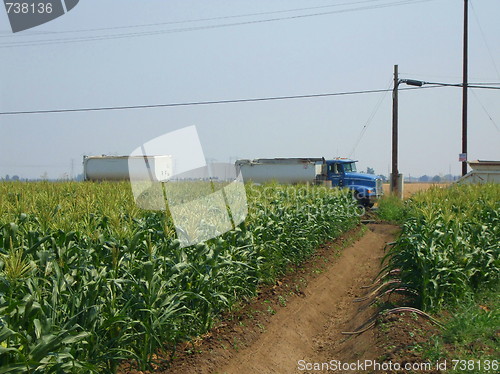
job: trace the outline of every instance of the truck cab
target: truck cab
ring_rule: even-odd
[[[382,182],[381,178],[370,174],[358,173],[356,167],[356,160],[344,158],[339,158],[331,160],[325,160],[324,164],[324,170],[322,170],[323,178],[332,182],[332,187],[348,188],[354,192],[357,200],[363,205],[371,207],[382,194]]]

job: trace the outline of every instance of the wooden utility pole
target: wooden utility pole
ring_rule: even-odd
[[[462,153],[466,155],[466,159],[462,163],[462,175],[465,175],[467,172],[467,108],[468,100],[467,96],[468,92],[468,0],[464,0],[464,26],[463,49],[463,92],[462,115]]]
[[[392,127],[392,164],[391,187],[391,191],[394,195],[399,196],[399,182],[398,159],[398,87],[399,83],[398,70],[398,65],[394,65],[394,75],[393,98],[393,104]]]

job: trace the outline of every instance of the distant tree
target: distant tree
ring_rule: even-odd
[[[7,181],[10,181],[10,177],[8,173],[5,177],[6,182]]]
[[[375,174],[375,172],[373,168],[367,167],[367,174],[373,174],[371,175]]]
[[[20,179],[18,175],[13,175],[15,176],[12,176],[11,180],[14,181],[19,181]]]
[[[419,178],[419,182],[429,182],[430,178],[429,176],[425,175],[424,175]]]
[[[432,179],[432,182],[439,182],[437,183],[441,182],[441,177],[439,175],[435,175]]]

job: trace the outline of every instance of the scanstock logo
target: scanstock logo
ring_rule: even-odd
[[[4,0],[4,3],[11,27],[13,33],[33,28],[53,20],[63,15],[73,9],[79,2],[79,0],[24,0],[20,1]]]

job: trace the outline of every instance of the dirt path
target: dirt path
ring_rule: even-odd
[[[374,313],[370,307],[360,311],[360,304],[353,303],[353,299],[363,294],[360,286],[370,284],[380,269],[380,262],[385,244],[394,239],[394,235],[397,230],[393,225],[373,224],[361,239],[342,251],[342,255],[332,263],[304,289],[305,297],[297,297],[291,300],[285,308],[280,309],[272,318],[265,332],[250,345],[233,355],[226,364],[222,365],[212,372],[232,374],[316,372],[305,370],[307,364],[328,362],[335,359],[344,362],[351,362],[357,359],[375,359],[379,353],[375,347],[373,332],[369,331],[358,336],[341,335],[341,331],[353,331],[361,325]]]
[[[359,240],[359,229],[347,233],[331,245],[319,249],[314,257],[275,284],[266,288],[255,298],[235,312],[228,315],[201,339],[179,348],[177,357],[169,368],[157,368],[154,373],[177,374],[221,374],[322,373],[327,371],[309,370],[305,368],[316,363],[328,363],[333,359],[347,364],[357,360],[375,359],[385,353],[377,340],[377,329],[369,330],[359,335],[343,335],[342,332],[356,330],[375,314],[375,309],[366,307],[366,303],[353,303],[356,297],[364,296],[366,292],[361,286],[371,284],[380,270],[380,261],[384,254],[383,249],[386,243],[393,241],[398,230],[396,226],[384,224],[370,224]],[[123,371],[123,373],[144,373],[136,371]]]

